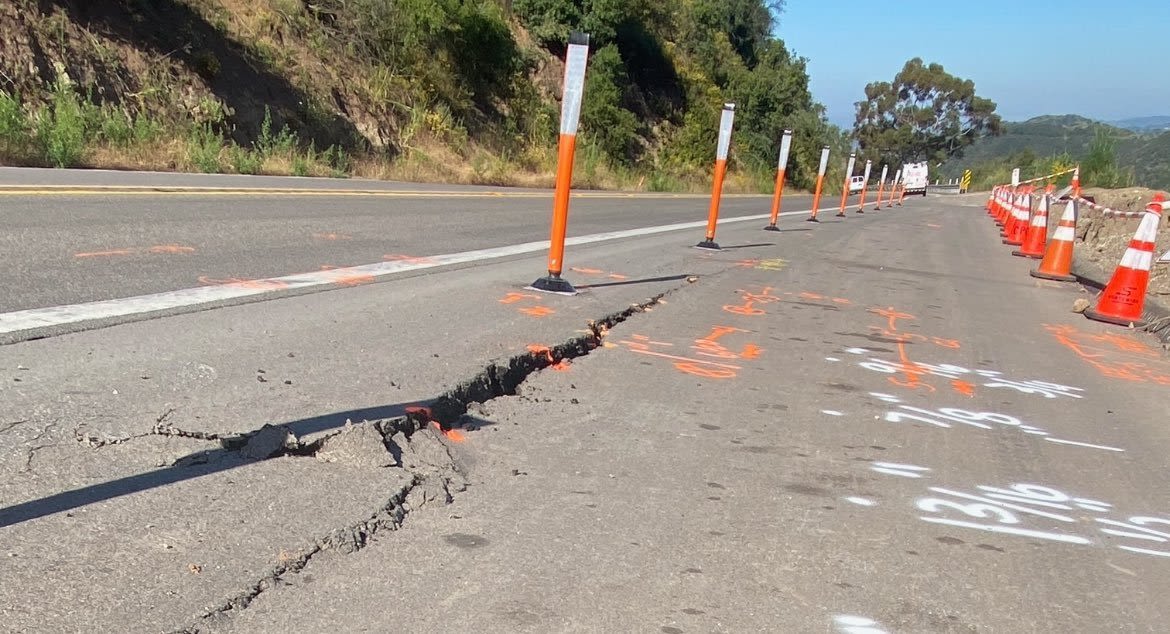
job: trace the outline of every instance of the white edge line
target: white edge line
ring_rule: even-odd
[[[1049,437],[1045,437],[1045,440],[1054,443],[1093,448],[1117,452],[1125,452],[1125,449],[1108,446],[1072,441]]]
[[[17,311],[0,314],[0,334],[10,334],[28,330],[157,312],[279,292],[331,285],[360,276],[376,278],[407,272],[536,252],[549,248],[548,240],[441,255],[420,257],[418,261],[391,261],[249,281],[245,284],[224,284],[190,288],[131,297]],[[566,245],[582,245],[633,237],[645,236],[706,226],[705,220],[586,235],[566,239]],[[770,213],[721,219],[718,224],[729,224],[770,218]],[[781,216],[804,215],[812,210],[782,212]]]

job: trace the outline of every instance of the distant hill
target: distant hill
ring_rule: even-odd
[[[957,177],[965,169],[1029,150],[1039,158],[1067,153],[1075,160],[1085,155],[1097,131],[1102,131],[1116,141],[1115,150],[1119,166],[1123,168],[1133,168],[1136,184],[1150,187],[1170,188],[1170,132],[1157,133],[1143,133],[1075,115],[1044,115],[1021,122],[1004,122],[1004,135],[979,140],[966,150],[962,158],[949,160],[940,170],[942,177]],[[1117,123],[1152,122],[1163,119],[1170,123],[1170,117],[1146,117]]]
[[[1170,131],[1170,116],[1148,116],[1127,119],[1110,122],[1110,125],[1140,133],[1156,133]]]

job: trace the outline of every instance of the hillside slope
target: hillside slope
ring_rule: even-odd
[[[548,184],[554,165],[564,42],[570,30],[586,30],[593,35],[577,173],[578,184],[662,189],[702,186],[712,158],[719,107],[727,100],[739,103],[733,159],[740,188],[769,182],[781,130],[795,129],[793,179],[797,187],[811,182],[820,145],[845,148],[842,133],[825,122],[824,109],[811,99],[804,59],[793,57],[774,35],[775,15],[764,0],[634,0],[622,3],[596,0],[159,0],[147,3],[110,0],[11,0],[0,5],[0,133],[0,163],[275,173],[358,173],[366,176],[508,184]]]
[[[1072,165],[1085,160],[1097,139],[1101,139],[1111,145],[1116,161],[1116,172],[1122,180],[1130,180],[1136,185],[1160,188],[1170,188],[1170,132],[1155,135],[1139,133],[1075,115],[1045,115],[1022,122],[1005,122],[1003,136],[981,138],[966,150],[962,157],[948,162],[939,170],[943,177],[958,177],[966,168],[981,172],[995,171],[999,179],[1009,163],[1023,168],[1027,177],[1044,175],[1032,172],[1041,169],[1040,165]],[[1126,183],[1107,183],[1106,186],[1120,186]]]

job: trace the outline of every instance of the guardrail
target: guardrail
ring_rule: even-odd
[[[955,195],[962,193],[962,186],[957,182],[953,183],[943,184],[928,184],[927,189],[928,193]]]

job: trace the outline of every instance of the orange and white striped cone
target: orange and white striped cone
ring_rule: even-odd
[[[990,193],[985,208],[989,216],[994,217],[994,210],[999,194],[1000,189],[997,185]]]
[[[1038,269],[1031,271],[1030,275],[1037,278],[1059,281],[1071,282],[1076,281],[1076,277],[1071,274],[1071,267],[1074,250],[1075,233],[1077,214],[1076,198],[1069,201],[1050,242]]]
[[[1145,326],[1145,322],[1141,318],[1153,260],[1158,225],[1161,219],[1163,195],[1159,192],[1148,206],[1139,226],[1122,259],[1105,289],[1099,297],[1096,307],[1086,310],[1084,314],[1090,319],[1121,325]]]
[[[1037,211],[1033,214],[1020,249],[1013,251],[1011,255],[1037,259],[1044,258],[1048,227],[1049,191],[1041,195]]]
[[[1005,232],[1004,238],[1002,242],[1007,245],[1018,246],[1022,245],[1030,221],[1032,202],[1032,196],[1029,188],[1020,198],[1020,202],[1016,209],[1017,213],[1013,216],[1014,222],[1010,223],[1008,228]]]
[[[1006,204],[1005,213],[1000,224],[1000,235],[1005,238],[1011,232],[1018,221],[1023,193],[1022,189],[1013,192],[1007,199]]]
[[[1005,199],[1008,191],[1006,187],[1000,186],[997,190],[996,194],[991,206],[990,214],[994,222],[998,225],[1002,225],[1002,221],[1005,205]]]

